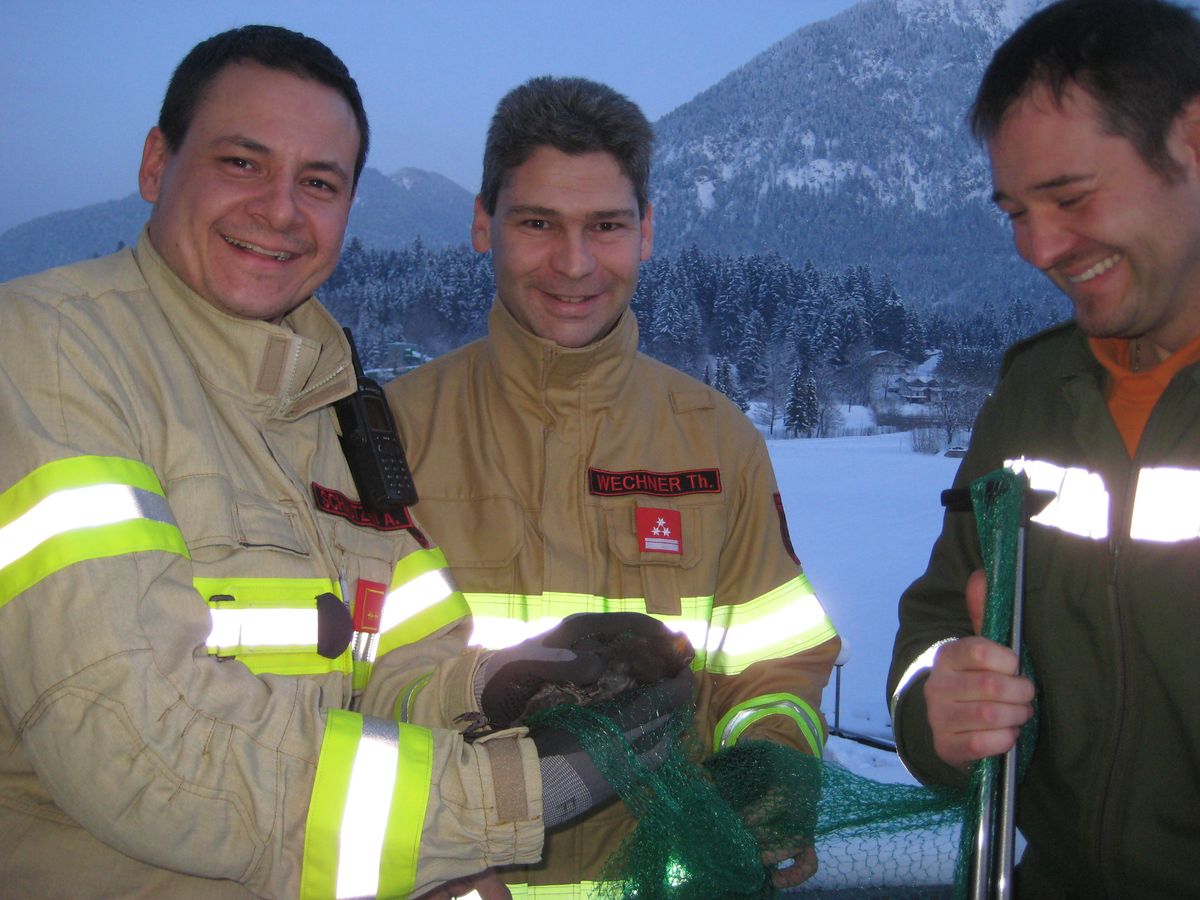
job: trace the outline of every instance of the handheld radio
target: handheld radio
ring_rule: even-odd
[[[341,444],[361,501],[368,507],[383,511],[414,505],[418,499],[413,481],[385,395],[379,384],[365,375],[349,328],[343,328],[349,344],[358,385],[355,393],[334,403],[341,430]]]

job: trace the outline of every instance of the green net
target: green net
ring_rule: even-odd
[[[973,838],[979,815],[979,798],[995,778],[994,760],[975,765],[969,791],[876,782],[788,747],[761,741],[745,741],[705,759],[699,740],[689,731],[690,715],[677,714],[673,723],[679,739],[660,768],[649,772],[616,726],[596,709],[564,704],[537,713],[528,723],[571,731],[636,818],[637,826],[606,864],[598,897],[637,900],[703,900],[771,897],[780,891],[775,882],[777,860],[795,858],[794,864],[816,872],[786,892],[834,898],[966,898]],[[973,484],[973,496],[989,578],[984,634],[1006,644],[1011,624],[1017,530],[1021,524],[1023,481],[1008,473],[994,473]],[[1032,729],[1021,738],[1027,749],[1033,740]]]

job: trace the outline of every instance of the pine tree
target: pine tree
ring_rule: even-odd
[[[817,394],[815,378],[811,374],[806,366],[798,365],[795,369],[792,376],[786,413],[785,427],[795,437],[810,436],[819,424],[820,406]]]
[[[712,386],[724,394],[741,410],[745,413],[749,408],[749,403],[744,392],[738,382],[737,376],[727,360],[723,357],[718,357],[716,372]]]
[[[737,367],[740,383],[749,396],[760,396],[766,385],[766,374],[764,368],[764,360],[766,348],[766,327],[763,317],[757,310],[753,310],[746,321],[741,342],[738,348]]]

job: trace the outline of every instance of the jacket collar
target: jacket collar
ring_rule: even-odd
[[[356,382],[346,339],[330,314],[312,297],[287,316],[283,325],[233,317],[219,310],[188,288],[162,260],[144,228],[134,253],[138,265],[156,301],[200,379],[210,386],[264,408],[268,416],[291,421],[353,392]]]
[[[565,348],[530,333],[517,322],[497,296],[493,301],[489,317],[488,352],[492,363],[506,387],[539,402],[550,410],[571,403],[573,399],[586,400],[589,406],[603,408],[612,405],[621,394],[631,373],[638,345],[638,330],[635,315],[627,308],[611,331],[600,340],[581,348]]]

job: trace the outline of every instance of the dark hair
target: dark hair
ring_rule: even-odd
[[[611,154],[633,185],[640,215],[644,217],[648,202],[650,155],[654,131],[637,105],[608,86],[587,79],[542,76],[531,79],[508,93],[499,102],[489,128],[485,148],[480,196],[488,215],[494,214],[499,193],[510,171],[522,165],[539,146],[549,146],[571,155],[600,151]]]
[[[1200,23],[1189,10],[1163,0],[1063,0],[1031,16],[998,48],[985,72],[969,115],[970,130],[983,142],[995,137],[1009,108],[1038,86],[1046,86],[1058,102],[1072,85],[1078,85],[1098,103],[1107,131],[1130,141],[1149,166],[1170,178],[1176,169],[1166,149],[1166,137],[1185,104],[1200,93]]]
[[[369,126],[358,87],[345,65],[325,44],[302,34],[278,26],[250,25],[217,34],[196,45],[176,67],[169,83],[160,112],[158,124],[170,152],[177,152],[184,141],[197,107],[209,85],[226,66],[241,62],[251,62],[270,68],[283,70],[314,81],[338,91],[352,108],[360,138],[354,173],[355,186],[365,164],[369,143]]]

